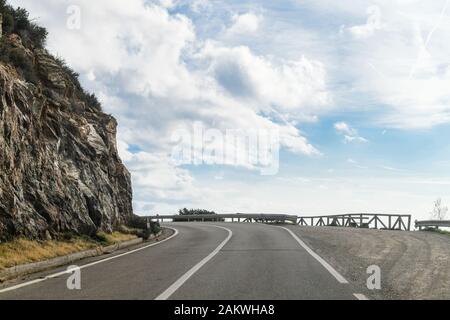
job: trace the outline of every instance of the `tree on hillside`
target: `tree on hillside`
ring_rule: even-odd
[[[435,201],[433,210],[431,213],[432,219],[443,220],[447,217],[448,211],[448,207],[444,206],[443,206],[441,197]]]

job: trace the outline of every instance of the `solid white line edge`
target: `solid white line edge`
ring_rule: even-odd
[[[339,283],[344,284],[348,284],[349,282],[337,271],[329,264],[304,243],[294,232],[289,229],[284,227],[279,227],[282,229],[286,230],[304,249],[322,265]]]
[[[217,248],[188,271],[176,281],[167,289],[157,297],[156,296],[155,300],[167,300],[187,281],[198,271],[207,263],[219,253],[222,248],[226,245],[233,236],[233,232],[229,229],[224,227],[213,225],[207,225],[216,228],[222,229],[228,232],[228,236]]]
[[[165,227],[174,231],[174,234],[167,238],[161,241],[136,249],[117,255],[107,258],[81,266],[78,268],[83,269],[105,262],[125,256],[134,253],[147,249],[151,247],[156,246],[170,240],[178,235],[179,231],[177,229],[169,227]],[[19,289],[28,286],[45,281],[51,279],[67,274],[72,273],[74,270],[66,270],[53,274],[49,275],[45,277],[26,282],[0,290],[0,294]]]

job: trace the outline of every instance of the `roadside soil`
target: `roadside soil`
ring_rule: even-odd
[[[364,292],[373,299],[450,299],[450,236],[429,232],[410,232],[324,227],[294,227],[293,230],[316,252],[325,259],[348,280],[365,289],[368,277],[367,270],[368,266],[377,265],[381,268],[382,289],[377,291],[370,291]]]

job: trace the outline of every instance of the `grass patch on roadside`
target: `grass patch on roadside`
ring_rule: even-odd
[[[434,232],[438,232],[437,233],[445,235],[450,236],[450,231],[442,230],[437,230]]]
[[[96,236],[96,240],[97,240],[103,245],[110,245],[121,242],[132,240],[138,238],[134,235],[130,234],[126,234],[119,232],[113,232],[112,234],[108,234],[104,232],[98,232]]]
[[[99,232],[95,239],[84,237],[74,237],[70,239],[64,240],[35,241],[23,239],[18,239],[10,242],[0,243],[0,270],[18,265],[42,261],[83,251],[103,246],[111,245],[120,242],[136,239],[135,235],[116,232],[109,234],[103,232]]]
[[[423,231],[428,232],[432,232],[444,235],[450,236],[450,231],[444,230],[433,228],[426,228],[428,229],[424,229]]]

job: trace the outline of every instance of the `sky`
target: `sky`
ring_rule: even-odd
[[[84,87],[96,93],[103,105],[103,110],[118,118],[118,151],[133,177],[134,209],[137,214],[174,214],[182,207],[210,209],[217,212],[278,213],[305,215],[372,212],[413,214],[416,219],[428,219],[435,200],[442,197],[443,203],[450,203],[450,41],[450,1],[388,0],[279,0],[234,1],[122,0],[10,0],[11,5],[26,7],[34,20],[49,30],[48,49],[65,60],[77,72]],[[257,138],[245,148],[226,135],[232,129],[245,136],[250,132],[256,132]],[[268,155],[268,163],[258,156]],[[254,152],[256,158],[246,157]]]

